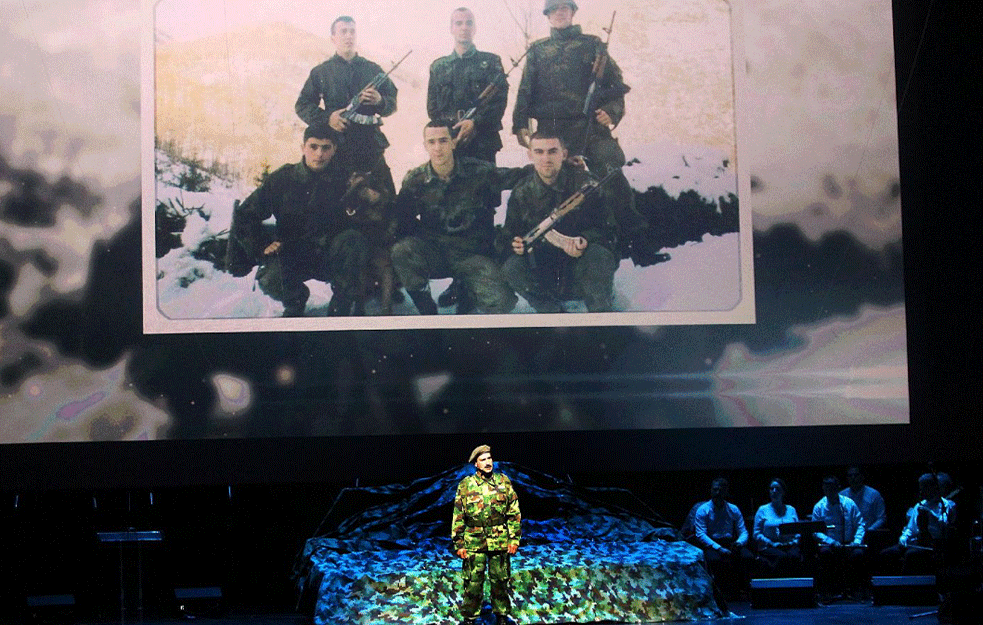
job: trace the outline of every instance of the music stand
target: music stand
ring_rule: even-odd
[[[126,601],[126,593],[124,555],[124,546],[131,545],[136,546],[137,561],[136,565],[137,581],[137,606],[138,622],[143,622],[143,586],[142,563],[142,544],[147,543],[153,543],[162,541],[163,537],[159,530],[135,530],[131,528],[123,531],[115,531],[97,532],[98,542],[109,545],[117,544],[119,548],[120,576],[120,623],[125,625]]]

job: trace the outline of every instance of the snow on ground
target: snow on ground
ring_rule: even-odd
[[[210,238],[226,236],[231,220],[234,200],[246,198],[254,184],[212,182],[209,192],[189,192],[161,182],[175,182],[185,166],[177,164],[158,151],[157,201],[184,206],[188,211],[185,229],[181,234],[182,248],[172,250],[157,261],[158,308],[170,319],[274,318],[282,314],[283,305],[264,294],[256,283],[256,269],[242,278],[214,268],[211,262],[194,258],[190,252]],[[667,250],[671,255],[670,261],[646,267],[637,267],[629,260],[622,261],[615,275],[615,312],[717,311],[730,309],[740,300],[740,233],[732,233],[721,236],[705,236],[702,241]],[[724,154],[716,150],[657,145],[626,152],[632,165],[624,169],[634,188],[641,191],[660,184],[673,198],[691,188],[710,200],[736,192],[736,173]],[[308,316],[325,316],[331,296],[331,286],[317,280],[306,281],[311,292],[306,311]],[[522,165],[522,150],[505,149],[499,165]],[[408,298],[394,305],[394,315],[413,315],[417,311]],[[431,289],[435,297],[449,285],[449,279],[431,281]],[[566,302],[567,312],[586,312],[582,302]],[[522,297],[513,313],[535,312]],[[367,315],[379,314],[378,301],[367,302]],[[508,191],[495,221],[503,223]],[[441,314],[454,314],[454,307],[440,309]],[[648,156],[633,162],[632,152]]]

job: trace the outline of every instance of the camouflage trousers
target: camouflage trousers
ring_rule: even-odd
[[[461,614],[464,619],[475,619],[479,617],[484,591],[486,568],[491,592],[490,594],[493,613],[507,615],[511,610],[510,590],[511,578],[510,555],[505,551],[478,551],[470,553],[463,561],[462,572],[462,591]]]
[[[598,244],[589,244],[580,258],[559,257],[555,254],[543,253],[543,262],[537,262],[535,249],[529,254],[521,256],[511,254],[502,267],[502,271],[510,287],[525,298],[536,311],[542,313],[562,313],[561,299],[582,299],[589,312],[608,312],[612,310],[613,296],[613,278],[619,262],[610,250]],[[546,246],[551,245],[543,240],[539,245]]]
[[[418,291],[426,289],[430,279],[451,277],[459,281],[472,292],[477,312],[488,314],[500,314],[510,312],[517,301],[516,296],[508,286],[495,261],[487,256],[462,250],[454,250],[443,247],[434,242],[412,235],[397,242],[392,249],[393,266],[401,282],[408,291]]]
[[[348,298],[353,298],[362,275],[368,265],[369,243],[365,235],[359,231],[350,229],[342,231],[325,244],[315,246],[302,244],[284,245],[277,256],[268,261],[257,274],[259,285],[267,295],[282,302],[286,308],[303,311],[310,292],[304,281],[314,279],[329,282],[334,293],[339,293]]]

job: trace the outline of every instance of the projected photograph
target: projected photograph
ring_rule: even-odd
[[[147,59],[192,49],[192,41],[212,42],[172,75],[191,85],[182,113],[170,116],[195,131],[183,140],[163,135],[165,79],[159,76],[157,93],[141,99],[141,49],[149,3],[47,2],[31,6],[0,2],[0,46],[7,59],[0,74],[0,421],[0,443],[168,440],[494,432],[639,431],[898,424],[909,422],[908,360],[895,64],[890,1],[841,3],[771,1],[706,4],[721,14],[743,11],[748,131],[738,156],[726,166],[749,174],[749,197],[741,196],[740,218],[753,209],[753,225],[736,232],[694,232],[692,240],[658,248],[671,259],[640,268],[623,258],[615,274],[615,304],[625,275],[690,267],[677,283],[652,279],[673,307],[701,312],[736,301],[720,262],[738,253],[705,251],[753,238],[755,322],[573,327],[421,328],[412,301],[394,302],[394,317],[378,316],[378,294],[366,299],[366,319],[396,319],[404,330],[324,332],[332,285],[311,279],[305,311],[323,316],[282,319],[283,304],[263,291],[256,266],[235,277],[223,263],[235,201],[246,202],[263,172],[301,161],[304,126],[294,104],[312,69],[332,55],[329,27],[338,13],[355,17],[359,51],[384,69],[413,50],[391,76],[400,94],[397,110],[380,126],[391,144],[385,155],[396,185],[428,156],[422,141],[429,65],[454,49],[449,19],[458,4],[437,3],[420,31],[421,12],[411,12],[396,36],[382,27],[403,4],[363,14],[355,3],[334,2],[280,39],[270,28],[296,19],[279,5],[258,21],[231,1],[215,15],[201,2],[149,41]],[[700,21],[716,11],[625,2],[597,10],[582,2],[575,23],[603,40],[616,9],[609,48],[628,86],[624,117],[615,131],[627,157],[622,169],[643,209],[646,193],[693,199],[695,206],[727,194],[683,145],[725,154],[723,115],[697,113],[708,99],[671,90],[674,84],[713,85],[705,75],[684,73],[663,54],[641,55],[637,51],[659,39],[685,57],[710,59],[689,46],[705,46],[713,31]],[[522,31],[501,4],[474,6],[477,49],[498,54],[506,72],[523,49]],[[511,74],[497,165],[524,165],[510,122],[524,59]],[[189,324],[201,330],[145,333],[143,292],[162,321]],[[218,98],[230,72],[237,77],[225,115],[213,116],[204,103]],[[439,319],[540,318],[549,314],[456,315],[455,305],[439,307]],[[531,41],[548,35],[541,2],[528,9]],[[696,34],[657,37],[658,27],[692,24]],[[250,136],[252,142],[218,151],[219,137]],[[210,191],[191,191],[163,183],[183,176]],[[309,331],[275,332],[284,323],[310,324]],[[230,183],[205,170],[240,170]],[[255,49],[258,41],[282,52],[266,58]],[[450,283],[431,283],[434,303]],[[682,153],[690,166],[662,166]],[[637,68],[654,58],[648,82]],[[504,190],[495,216],[502,217],[509,201]],[[141,122],[152,129],[141,153]],[[180,302],[183,318],[162,313]],[[269,81],[287,76],[275,96]],[[589,320],[591,312],[555,315]]]
[[[460,12],[458,3],[234,0],[227,2],[163,0],[145,8],[143,86],[144,330],[151,332],[751,323],[755,319],[749,173],[740,165],[744,139],[740,120],[744,83],[741,25],[731,4],[717,0],[680,0],[655,6],[639,0],[594,2],[547,13],[541,0],[477,0]]]

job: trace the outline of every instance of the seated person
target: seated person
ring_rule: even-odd
[[[859,508],[853,500],[839,494],[840,484],[836,476],[827,476],[823,481],[824,496],[814,506],[811,520],[826,523],[827,532],[817,532],[813,535],[817,542],[818,568],[816,576],[816,584],[821,596],[828,600],[845,591],[861,592],[866,585],[867,569],[864,565],[864,546],[865,524]]]
[[[899,538],[898,544],[881,552],[882,558],[885,562],[887,570],[902,575],[935,574],[940,560],[948,543],[956,518],[956,506],[954,502],[941,496],[938,479],[935,474],[927,473],[918,479],[919,496],[923,498],[908,512],[906,524]]]
[[[886,521],[885,501],[877,490],[865,484],[865,478],[860,468],[856,466],[848,467],[847,476],[849,486],[840,491],[840,495],[848,497],[856,503],[864,519],[866,533],[884,528]]]
[[[699,546],[695,539],[695,515],[700,506],[708,502],[710,500],[704,500],[693,505],[689,511],[680,529],[680,533],[684,540],[694,545]]]
[[[781,478],[773,478],[769,485],[770,502],[759,507],[754,517],[753,534],[759,559],[766,567],[765,575],[775,577],[788,577],[795,573],[801,566],[801,555],[799,547],[799,534],[785,535],[778,532],[781,524],[798,522],[798,516],[795,508],[784,503],[786,484]]]
[[[729,484],[725,478],[717,478],[712,483],[710,500],[698,507],[694,516],[695,541],[703,549],[706,561],[715,582],[725,596],[736,597],[745,587],[747,567],[754,557],[746,547],[749,537],[742,514],[736,505],[726,501],[729,491]]]

